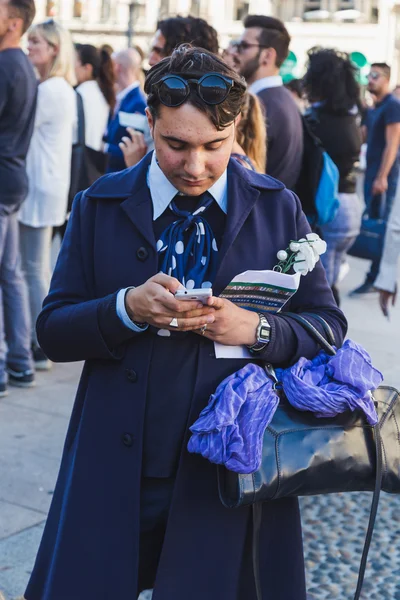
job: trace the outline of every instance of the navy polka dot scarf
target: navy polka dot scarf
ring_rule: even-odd
[[[157,249],[162,261],[160,270],[168,275],[177,278],[187,289],[212,287],[217,268],[218,250],[216,241],[210,225],[202,216],[214,201],[212,196],[206,192],[201,198],[200,206],[192,213],[179,209],[173,199],[169,206],[172,212],[180,217],[165,229],[157,242]]]

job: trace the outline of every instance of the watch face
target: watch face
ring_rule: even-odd
[[[270,338],[270,327],[262,325],[260,329],[259,340],[259,341],[264,342],[269,342]]]

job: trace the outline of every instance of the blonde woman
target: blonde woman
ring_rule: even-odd
[[[240,120],[236,129],[236,140],[233,147],[232,157],[239,161],[243,166],[261,173],[265,173],[267,140],[265,118],[258,98],[250,92],[246,92]]]
[[[70,183],[71,153],[75,126],[77,118],[76,95],[72,87],[75,83],[74,60],[74,51],[70,34],[52,19],[33,26],[28,33],[28,43],[29,57],[38,74],[40,81],[34,130],[27,158],[27,169],[29,184],[29,193],[19,213],[21,255],[23,268],[28,286],[33,329],[32,340],[35,363],[37,369],[48,369],[50,364],[38,345],[35,330],[35,323],[50,284],[50,253],[52,228],[63,224],[66,216],[68,194]]]

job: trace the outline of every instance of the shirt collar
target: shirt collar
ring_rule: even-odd
[[[179,192],[172,184],[165,175],[157,163],[155,151],[153,152],[152,159],[147,174],[147,182],[150,192],[153,204],[153,220],[155,221],[158,217],[162,215],[169,205],[172,200]],[[221,176],[208,190],[223,212],[227,215],[227,169]]]
[[[256,94],[263,90],[268,88],[279,87],[283,85],[283,81],[281,75],[273,75],[275,76],[270,76],[259,79],[254,82],[250,85],[248,89],[251,93]]]
[[[135,81],[135,82],[128,86],[122,90],[116,95],[116,99],[117,103],[121,103],[124,98],[129,94],[129,92],[136,88],[140,85],[139,81]]]

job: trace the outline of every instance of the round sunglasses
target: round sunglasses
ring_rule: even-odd
[[[184,103],[194,88],[200,98],[208,105],[217,105],[225,101],[234,85],[234,81],[230,78],[217,73],[207,73],[199,79],[185,79],[178,75],[168,74],[161,78],[158,82],[153,84],[152,91],[157,94],[161,103],[168,107],[177,107]]]

